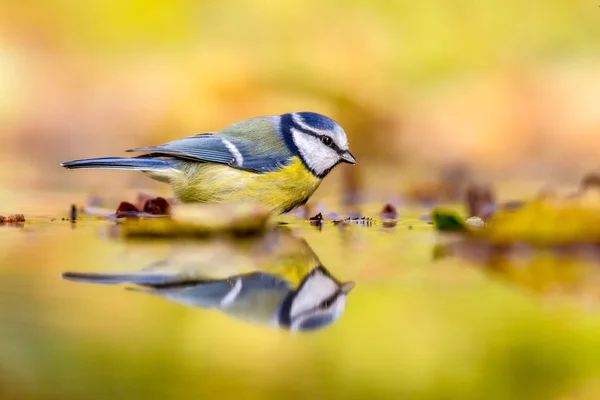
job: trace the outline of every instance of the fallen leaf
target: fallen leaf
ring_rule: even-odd
[[[323,219],[322,213],[319,213],[314,216],[310,218],[309,217],[309,221],[313,222],[314,223],[320,223],[324,220]]]
[[[432,211],[432,220],[436,230],[443,232],[464,232],[467,230],[465,224],[462,219],[455,213],[451,211],[447,210],[436,209]]]
[[[116,211],[116,213],[125,212],[138,212],[140,211],[136,206],[131,203],[124,201],[120,203]]]
[[[10,215],[5,218],[3,222],[8,223],[18,223],[25,222],[25,218],[23,214],[13,214],[15,215]]]
[[[398,218],[398,214],[396,208],[392,204],[388,203],[383,208],[381,212],[381,218],[385,221],[393,220],[397,220]]]
[[[157,198],[148,199],[144,205],[143,212],[153,215],[169,215],[170,213],[171,207],[167,200],[161,197],[155,197]]]

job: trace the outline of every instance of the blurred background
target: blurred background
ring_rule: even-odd
[[[376,201],[362,211],[375,218],[384,202],[410,190],[425,201],[434,189],[418,182],[460,179],[468,174],[495,182],[523,180],[528,191],[539,192],[539,182],[577,184],[584,173],[600,169],[600,2],[588,0],[421,0],[305,0],[301,1],[165,0],[0,0],[0,212],[27,214],[24,229],[0,228],[0,399],[133,398],[188,398],[193,397],[278,398],[543,399],[600,399],[600,302],[598,265],[543,254],[512,264],[492,259],[487,266],[450,258],[432,261],[437,236],[421,217],[428,211],[399,208],[401,220],[395,230],[324,227],[322,231],[293,220],[326,267],[341,280],[357,280],[345,313],[336,325],[310,335],[297,335],[238,322],[218,313],[190,308],[115,288],[81,285],[59,279],[62,271],[134,271],[162,258],[165,245],[110,240],[98,233],[109,224],[101,221],[61,222],[71,203],[82,203],[92,193],[132,200],[126,193],[146,189],[170,196],[167,187],[136,173],[101,171],[66,171],[58,166],[63,160],[120,155],[128,148],[157,144],[201,132],[217,130],[244,118],[295,111],[316,111],[335,118],[346,130],[359,165],[337,167],[315,196],[338,195],[339,186],[366,188]]]
[[[155,185],[139,174],[83,172],[65,173],[57,163],[70,159],[123,154],[121,150],[147,144],[155,144],[201,132],[216,130],[243,118],[310,109],[333,117],[345,127],[362,176],[383,167],[387,176],[430,176],[451,165],[465,166],[491,176],[511,176],[566,180],[599,166],[600,130],[600,7],[590,0],[515,1],[471,0],[448,2],[441,0],[408,1],[310,0],[298,3],[272,1],[140,0],[86,0],[20,1],[0,0],[0,183],[5,187],[61,188],[101,190],[135,184],[145,187]],[[341,167],[332,180],[344,173]]]

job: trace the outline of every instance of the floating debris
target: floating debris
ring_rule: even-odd
[[[72,204],[71,206],[70,215],[70,219],[73,223],[77,221],[78,216],[78,212],[77,208],[75,204]]]
[[[146,200],[141,210],[135,205],[125,201],[121,202],[115,213],[108,215],[109,218],[122,219],[135,219],[144,218],[167,217],[170,215],[171,210],[171,206],[165,198],[159,197],[151,198]]]
[[[393,220],[397,220],[398,218],[398,213],[396,209],[396,207],[389,203],[383,207],[383,208],[381,212],[381,218],[385,221]]]
[[[324,219],[322,215],[323,214],[319,212],[319,213],[309,219],[311,225],[321,225]]]
[[[117,208],[116,213],[125,212],[139,212],[139,210],[136,206],[131,203],[124,201],[122,201]]]
[[[383,221],[383,227],[387,228],[391,228],[396,226],[398,221],[398,214],[395,206],[388,202],[383,208],[380,214]]]
[[[0,216],[0,224],[15,224],[22,223],[26,221],[24,215],[22,214],[12,214],[14,215],[9,215],[5,217],[4,216]]]
[[[373,225],[373,220],[372,218],[364,217],[354,218],[356,217],[349,217],[347,218],[333,221],[334,226],[335,225],[341,225],[354,224],[358,225],[367,226],[369,227]]]

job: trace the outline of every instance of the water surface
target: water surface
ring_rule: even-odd
[[[320,229],[290,216],[284,218],[293,235],[306,243],[289,251],[276,241],[261,250],[251,245],[230,246],[216,243],[175,243],[171,241],[128,241],[114,237],[114,223],[89,219],[72,224],[56,215],[39,216],[23,227],[1,227],[0,302],[0,393],[3,399],[90,398],[250,398],[374,398],[457,399],[558,398],[571,392],[598,393],[592,379],[598,371],[600,321],[598,308],[597,265],[592,261],[562,259],[543,253],[507,261],[440,253],[435,244],[449,240],[438,236],[428,224],[418,218],[425,210],[402,210],[399,224],[385,229],[378,221],[370,227],[352,225],[341,228],[327,223]],[[98,285],[62,280],[64,271],[109,272],[136,271],[165,263],[167,259],[180,266],[202,264],[203,272],[223,280],[255,269],[284,279],[290,285],[299,285],[315,266],[321,266],[338,282],[354,281],[339,317],[315,330],[295,332],[272,322],[271,316],[282,296],[257,318],[252,305],[233,313],[205,304],[182,304],[174,299],[126,290],[123,285]]]

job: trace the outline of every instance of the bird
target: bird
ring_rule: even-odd
[[[356,284],[352,281],[342,282],[333,277],[323,265],[305,240],[290,234],[288,230],[282,229],[278,232],[248,241],[223,240],[190,245],[177,245],[169,257],[154,262],[140,271],[95,273],[91,272],[66,272],[62,274],[63,279],[78,282],[105,284],[130,284],[129,290],[154,295],[180,304],[207,309],[217,310],[231,317],[251,323],[270,326],[294,332],[318,330],[329,326],[338,320],[345,310],[348,294]]]
[[[83,159],[64,162],[60,165],[70,170],[80,168],[138,170],[155,180],[170,184],[177,200],[183,203],[218,203],[255,202],[265,206],[274,213],[282,214],[306,203],[332,169],[341,163],[356,164],[356,160],[350,151],[347,137],[343,128],[332,119],[316,112],[293,112],[280,115],[255,117],[232,124],[219,131],[203,133],[159,145],[125,150],[144,154],[131,158],[116,157]]]

